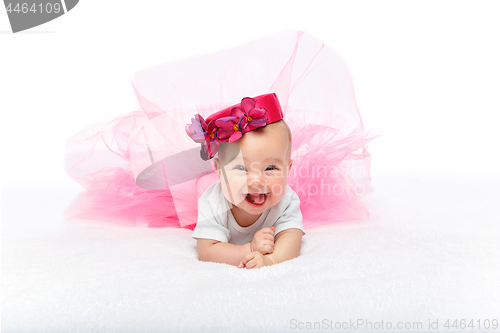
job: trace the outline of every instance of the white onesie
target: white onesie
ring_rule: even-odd
[[[241,227],[236,221],[231,211],[231,204],[225,197],[222,191],[220,180],[210,186],[198,200],[198,217],[197,224],[192,234],[192,238],[212,239],[222,242],[240,245],[251,242],[255,233],[265,227],[276,226],[275,235],[284,230],[292,228],[300,229],[305,235],[300,208],[300,200],[297,194],[287,185],[285,194],[282,200],[277,204],[263,212],[257,221],[249,227]]]

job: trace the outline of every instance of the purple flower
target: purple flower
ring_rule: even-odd
[[[185,129],[188,136],[192,138],[195,142],[200,143],[204,142],[205,141],[205,137],[208,133],[207,132],[207,126],[205,121],[201,115],[197,114],[196,113],[195,118],[191,118],[191,124],[186,125]]]

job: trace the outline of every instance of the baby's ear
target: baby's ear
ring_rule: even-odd
[[[290,170],[291,168],[293,163],[293,159],[290,159],[289,164],[288,174],[289,172],[290,174]]]

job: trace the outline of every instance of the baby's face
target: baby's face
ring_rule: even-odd
[[[243,210],[252,215],[257,215],[280,202],[285,194],[289,172],[292,162],[287,155],[288,142],[289,138],[287,132],[284,136],[282,130],[273,130],[259,133],[248,132],[240,139],[233,143],[238,145],[240,150],[235,159],[228,161],[224,167],[217,170],[226,199],[238,208]],[[216,167],[221,164],[219,160],[215,159]]]

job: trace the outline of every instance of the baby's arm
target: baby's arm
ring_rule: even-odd
[[[270,228],[266,227],[256,232],[251,243],[250,242],[251,251],[257,251],[263,254],[269,254],[273,252],[274,246],[274,233],[276,228],[274,226]]]
[[[197,239],[197,248],[198,252],[199,260],[206,261],[230,264],[231,265],[238,266],[244,256],[251,251],[250,246],[250,242],[242,245],[236,245],[222,242],[210,239]]]
[[[264,266],[268,266],[276,264],[298,257],[301,248],[302,230],[295,228],[291,228],[280,232],[275,236],[274,249],[273,253],[264,255],[257,251],[250,252],[244,256],[243,260],[239,263],[238,268],[259,268]]]
[[[300,252],[303,232],[299,229],[295,228],[291,228],[282,231],[275,236],[275,242],[274,249],[273,253],[263,256],[271,262],[270,265],[276,264],[288,260],[298,257]]]

